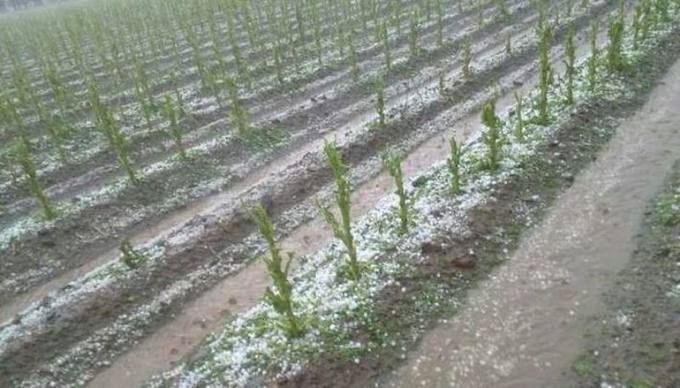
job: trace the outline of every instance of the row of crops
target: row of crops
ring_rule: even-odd
[[[325,346],[339,343],[347,355],[360,353],[348,339],[359,313],[372,320],[374,296],[393,276],[411,267],[372,260],[395,249],[410,258],[432,231],[451,234],[452,219],[439,220],[428,217],[435,208],[442,214],[461,203],[469,206],[500,178],[515,174],[561,120],[587,98],[610,93],[609,75],[628,72],[637,52],[663,34],[677,15],[677,4],[666,0],[645,0],[633,6],[617,1],[524,3],[520,1],[463,2],[438,0],[400,1],[274,1],[208,0],[198,1],[103,2],[2,20],[1,127],[0,212],[0,301],[6,302],[0,334],[0,380],[40,385],[51,382],[84,384],[98,371],[174,317],[186,305],[268,249],[266,267],[273,285],[255,309],[226,327],[206,358],[175,372],[183,379],[221,379],[227,368],[236,382],[262,372],[268,362],[302,361]],[[423,189],[415,189],[405,177],[399,152],[382,152],[391,146],[407,148],[444,127],[439,116],[461,116],[481,108],[484,131],[468,145],[452,139],[447,146],[447,158]],[[294,271],[277,240],[314,216],[326,221],[336,243]],[[384,167],[397,189],[375,216],[361,221],[352,216],[352,190]],[[537,90],[530,96],[516,94],[512,118],[496,114],[496,85],[511,84],[537,72]],[[75,277],[56,283],[46,298],[39,286],[73,273]],[[326,292],[331,303],[324,307],[318,296]],[[136,239],[150,224],[154,232]],[[247,341],[260,335],[266,343]]]

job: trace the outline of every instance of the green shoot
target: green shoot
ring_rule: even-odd
[[[179,124],[178,119],[178,113],[174,106],[172,101],[170,97],[166,95],[163,109],[166,120],[168,120],[169,124],[169,134],[175,145],[179,154],[181,159],[185,161],[188,159],[186,152],[184,148],[182,139],[183,137],[183,132]]]
[[[573,90],[574,80],[576,70],[575,64],[576,56],[576,47],[574,41],[574,32],[571,28],[567,36],[566,45],[566,58],[565,65],[567,78],[567,82],[566,103],[571,106],[574,102]]]
[[[384,76],[379,74],[376,78],[374,86],[376,95],[376,111],[378,115],[378,120],[379,126],[382,130],[385,126],[386,119],[385,118],[385,96],[384,91],[385,87]]]
[[[383,156],[383,162],[391,177],[394,179],[396,187],[396,193],[399,199],[399,215],[400,221],[399,234],[404,236],[408,231],[409,223],[408,198],[404,187],[402,167],[402,163],[403,161],[401,157],[394,154],[388,153]]]
[[[502,146],[505,144],[505,140],[501,132],[502,122],[495,112],[495,99],[491,99],[486,101],[483,107],[481,119],[483,124],[488,128],[483,135],[483,141],[487,148],[486,156],[483,162],[483,167],[491,171],[497,170],[500,165],[501,151]]]
[[[467,37],[464,42],[461,56],[462,64],[462,70],[464,78],[470,78],[472,74],[471,71],[472,52],[471,47],[471,41],[469,37]]]
[[[139,251],[134,249],[128,237],[122,239],[120,244],[119,249],[121,253],[121,262],[125,264],[129,268],[127,269],[133,270],[138,268],[146,261],[147,257],[143,253]]]
[[[292,293],[293,289],[289,279],[289,270],[293,255],[289,253],[289,257],[285,264],[281,254],[281,250],[276,241],[274,228],[264,207],[260,204],[250,210],[251,217],[257,225],[259,231],[266,240],[269,252],[269,257],[265,256],[263,259],[274,286],[273,288],[267,288],[265,292],[265,299],[274,309],[279,314],[285,318],[279,324],[288,338],[296,338],[304,334],[304,329],[300,320],[294,312],[293,308]]]
[[[56,218],[57,214],[55,210],[51,205],[43,190],[38,178],[36,169],[33,161],[33,157],[31,153],[29,140],[23,134],[19,136],[17,141],[16,154],[17,161],[23,171],[31,193],[36,199],[41,206],[43,215],[45,219],[50,220]]]
[[[548,94],[552,69],[549,56],[550,44],[552,33],[551,29],[547,25],[539,29],[539,83],[538,116],[535,120],[537,124],[544,125],[548,123],[550,119],[549,115],[548,98]]]
[[[464,151],[462,144],[458,144],[453,136],[450,140],[450,154],[447,160],[447,167],[450,177],[450,190],[453,195],[457,194],[460,190],[462,183],[461,166],[461,162]]]
[[[323,217],[330,226],[335,237],[340,240],[344,245],[348,256],[347,271],[350,278],[355,281],[359,279],[361,275],[360,266],[358,262],[356,249],[353,235],[351,229],[351,201],[350,196],[351,192],[348,172],[348,168],[342,160],[339,151],[334,143],[325,143],[324,150],[336,182],[335,198],[340,211],[341,220],[339,222],[336,217],[328,208],[318,205]]]
[[[516,104],[515,111],[516,119],[515,132],[515,136],[519,142],[524,141],[525,133],[525,125],[523,117],[523,98],[517,93],[515,93],[514,96]]]

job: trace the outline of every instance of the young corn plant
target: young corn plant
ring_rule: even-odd
[[[183,131],[179,124],[178,109],[175,108],[170,96],[166,95],[163,108],[165,118],[169,123],[169,134],[177,149],[178,154],[183,161],[187,161],[188,159],[182,140],[183,136]]]
[[[450,190],[452,195],[458,194],[462,186],[461,162],[464,152],[462,145],[457,143],[454,137],[452,137],[449,142],[450,148],[450,153],[447,159],[447,167],[450,177]]]
[[[336,186],[335,193],[335,198],[340,211],[340,220],[327,208],[319,204],[317,204],[323,217],[330,226],[335,237],[341,241],[345,247],[348,258],[347,267],[347,273],[349,278],[356,281],[361,277],[361,269],[357,257],[357,253],[353,235],[351,229],[351,217],[350,182],[348,174],[348,167],[345,165],[335,144],[330,142],[325,144],[324,150],[334,176]]]
[[[609,43],[607,53],[607,64],[609,69],[613,71],[622,71],[625,67],[623,56],[623,41],[624,25],[623,16],[618,16],[611,23],[608,30]]]
[[[57,213],[46,196],[40,183],[38,177],[30,147],[30,143],[28,139],[25,135],[21,134],[17,140],[16,151],[16,161],[20,166],[25,176],[30,192],[36,199],[40,205],[42,210],[43,216],[46,220],[51,220],[57,218]]]
[[[550,27],[546,25],[539,29],[539,87],[538,110],[538,117],[534,118],[537,124],[544,125],[548,123],[550,119],[549,114],[548,94],[551,81],[551,75],[552,71],[549,57],[550,43],[552,32]]]
[[[385,83],[383,75],[377,75],[374,85],[376,96],[376,111],[378,115],[378,123],[380,128],[384,129],[386,123],[385,106]]]
[[[300,319],[295,313],[293,309],[293,305],[292,294],[293,288],[289,279],[289,270],[293,255],[289,254],[288,260],[284,263],[280,248],[276,241],[274,228],[264,207],[260,204],[250,210],[252,218],[257,225],[259,231],[265,239],[269,250],[269,257],[265,256],[263,260],[274,285],[274,288],[267,288],[265,292],[265,299],[283,319],[278,323],[288,338],[297,338],[304,334],[304,327]]]
[[[384,53],[385,67],[388,72],[391,69],[392,63],[390,50],[388,28],[386,22],[383,22],[380,27],[380,37],[382,42]]]
[[[349,56],[351,71],[352,78],[356,83],[359,79],[360,71],[358,64],[358,57],[356,41],[356,33],[354,29],[351,29],[349,35]]]
[[[633,49],[637,49],[639,44],[640,30],[641,30],[643,11],[642,4],[637,4],[634,9],[633,25]]]
[[[119,250],[121,253],[120,259],[123,264],[125,264],[128,269],[133,270],[138,268],[145,262],[147,258],[144,253],[133,248],[131,241],[128,237],[124,237],[121,241],[119,246]]]
[[[587,63],[587,75],[590,92],[594,94],[597,81],[597,67],[599,52],[597,45],[597,40],[599,25],[596,19],[591,25],[590,43],[591,49],[591,55]]]
[[[567,78],[566,105],[572,105],[574,101],[573,91],[574,79],[576,71],[575,63],[576,57],[576,47],[574,41],[574,30],[570,29],[567,36],[565,52],[566,55],[565,68]]]
[[[411,14],[410,26],[409,39],[409,49],[411,58],[417,57],[418,53],[418,44],[419,22],[419,16],[418,9],[414,8]]]
[[[471,45],[471,41],[469,37],[464,40],[462,51],[461,54],[463,76],[466,78],[470,78],[472,74],[471,69],[472,54]]]
[[[437,12],[437,47],[442,48],[444,44],[444,25],[443,21],[444,17],[444,12],[442,2],[442,0],[435,0],[437,4],[435,4]]]
[[[496,171],[500,165],[502,147],[506,142],[501,132],[502,122],[495,112],[495,99],[487,100],[483,107],[481,119],[483,124],[488,128],[483,135],[483,141],[486,146],[487,152],[485,158],[482,162],[484,168],[491,171]]]
[[[407,233],[409,228],[409,219],[408,198],[404,187],[402,167],[402,163],[403,161],[401,157],[395,154],[389,153],[383,155],[383,162],[388,172],[395,182],[396,188],[396,193],[399,199],[399,215],[400,221],[399,234],[403,235]]]
[[[515,130],[515,136],[518,141],[523,142],[525,135],[525,123],[523,117],[523,98],[518,93],[514,93],[515,103],[516,101],[515,112],[516,119]]]
[[[136,185],[140,182],[130,164],[126,140],[124,136],[120,131],[115,121],[113,114],[109,108],[102,103],[96,85],[93,81],[89,81],[89,95],[90,103],[95,115],[95,122],[98,129],[104,134],[116,156],[120,166],[127,175],[131,183]]]
[[[231,112],[230,114],[232,123],[237,129],[239,135],[243,136],[248,133],[249,125],[249,115],[247,110],[242,104],[240,99],[238,87],[235,81],[230,77],[226,76],[224,81],[227,88],[231,104]]]

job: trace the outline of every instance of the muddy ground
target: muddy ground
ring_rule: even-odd
[[[574,360],[569,371],[565,371],[565,380],[582,387],[610,387],[625,386],[637,388],[658,387],[680,387],[680,162],[677,162],[663,192],[647,207],[643,229],[637,238],[638,246],[631,260],[618,277],[615,285],[604,297],[607,309],[594,319],[585,337],[589,345],[582,354]]]

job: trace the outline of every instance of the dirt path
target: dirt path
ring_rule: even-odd
[[[589,320],[603,308],[602,293],[611,286],[617,273],[626,265],[635,247],[634,238],[640,226],[645,205],[657,193],[680,150],[680,111],[680,62],[674,65],[640,111],[619,128],[616,136],[591,167],[576,179],[574,185],[561,196],[542,224],[533,230],[516,252],[469,296],[465,306],[452,320],[439,326],[426,335],[418,349],[411,354],[404,365],[382,380],[382,386],[396,387],[431,386],[499,387],[552,386],[560,383],[560,372],[567,369],[584,345],[583,333]]]

